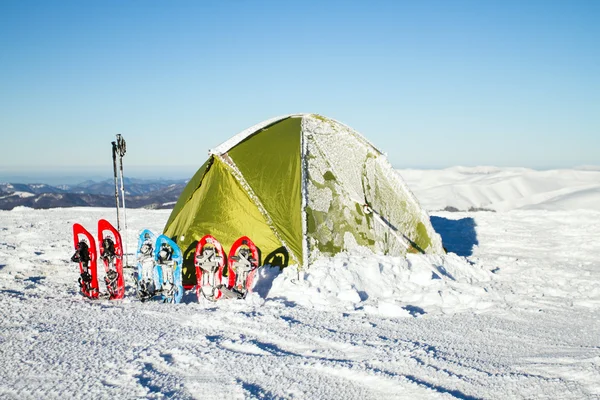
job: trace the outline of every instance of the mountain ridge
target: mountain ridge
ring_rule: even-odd
[[[76,185],[63,185],[55,186],[42,184],[0,183],[0,210],[9,210],[21,206],[37,209],[42,209],[64,207],[110,207],[115,206],[115,187],[114,180],[107,179],[102,181],[96,181],[88,180]],[[168,208],[174,205],[188,180],[148,180],[132,178],[124,178],[124,185],[126,196],[126,206],[132,208]]]

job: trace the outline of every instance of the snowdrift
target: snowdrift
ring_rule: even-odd
[[[468,309],[484,309],[490,306],[484,289],[471,283],[491,280],[490,272],[468,263],[465,259],[451,253],[445,256],[423,255],[410,255],[406,258],[383,256],[356,256],[345,254],[340,254],[332,258],[321,258],[309,270],[299,272],[294,268],[286,268],[281,274],[277,268],[261,270],[254,292],[266,299],[284,299],[308,307],[326,310],[342,309],[348,311],[359,311],[391,317],[406,317],[429,313],[451,313]]]

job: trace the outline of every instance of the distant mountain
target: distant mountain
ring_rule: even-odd
[[[111,207],[115,205],[115,188],[113,179],[99,182],[88,181],[75,185],[62,185],[58,187],[42,184],[0,183],[0,210],[9,210],[18,206],[24,206],[39,209],[62,207],[79,207],[83,206],[98,207]],[[172,208],[186,184],[187,180],[153,180],[125,179],[124,185],[126,193],[126,207],[131,208]]]
[[[174,184],[185,184],[187,180],[146,180],[125,178],[124,185],[127,195],[137,196],[160,190]],[[60,187],[62,189],[70,193],[114,195],[115,189],[114,180],[110,180],[99,181],[86,181],[76,185],[64,185]]]
[[[48,193],[62,193],[66,192],[63,189],[45,184],[30,184],[8,183],[0,183],[0,193],[10,193],[19,192],[35,194]]]

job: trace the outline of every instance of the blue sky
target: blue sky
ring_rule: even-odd
[[[0,2],[0,133],[3,144],[0,174],[97,171],[108,176],[112,173],[110,143],[118,132],[127,140],[126,170],[171,175],[192,173],[204,161],[208,150],[249,126],[276,115],[313,111],[351,125],[384,151],[397,168],[439,168],[457,165],[523,166],[541,169],[600,164],[600,1],[591,1],[197,1],[40,1],[4,0]]]

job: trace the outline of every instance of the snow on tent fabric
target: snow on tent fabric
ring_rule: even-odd
[[[251,237],[261,252],[261,263],[284,266],[290,263],[306,268],[320,256],[332,256],[340,252],[403,255],[408,251],[439,254],[443,253],[441,239],[432,227],[427,214],[383,154],[357,132],[334,120],[313,114],[294,114],[267,120],[244,131],[209,152],[209,157],[189,182],[177,202],[164,229],[166,235],[173,238],[184,252],[184,284],[195,284],[193,254],[197,241],[207,234],[213,235],[228,249],[240,235]]]

